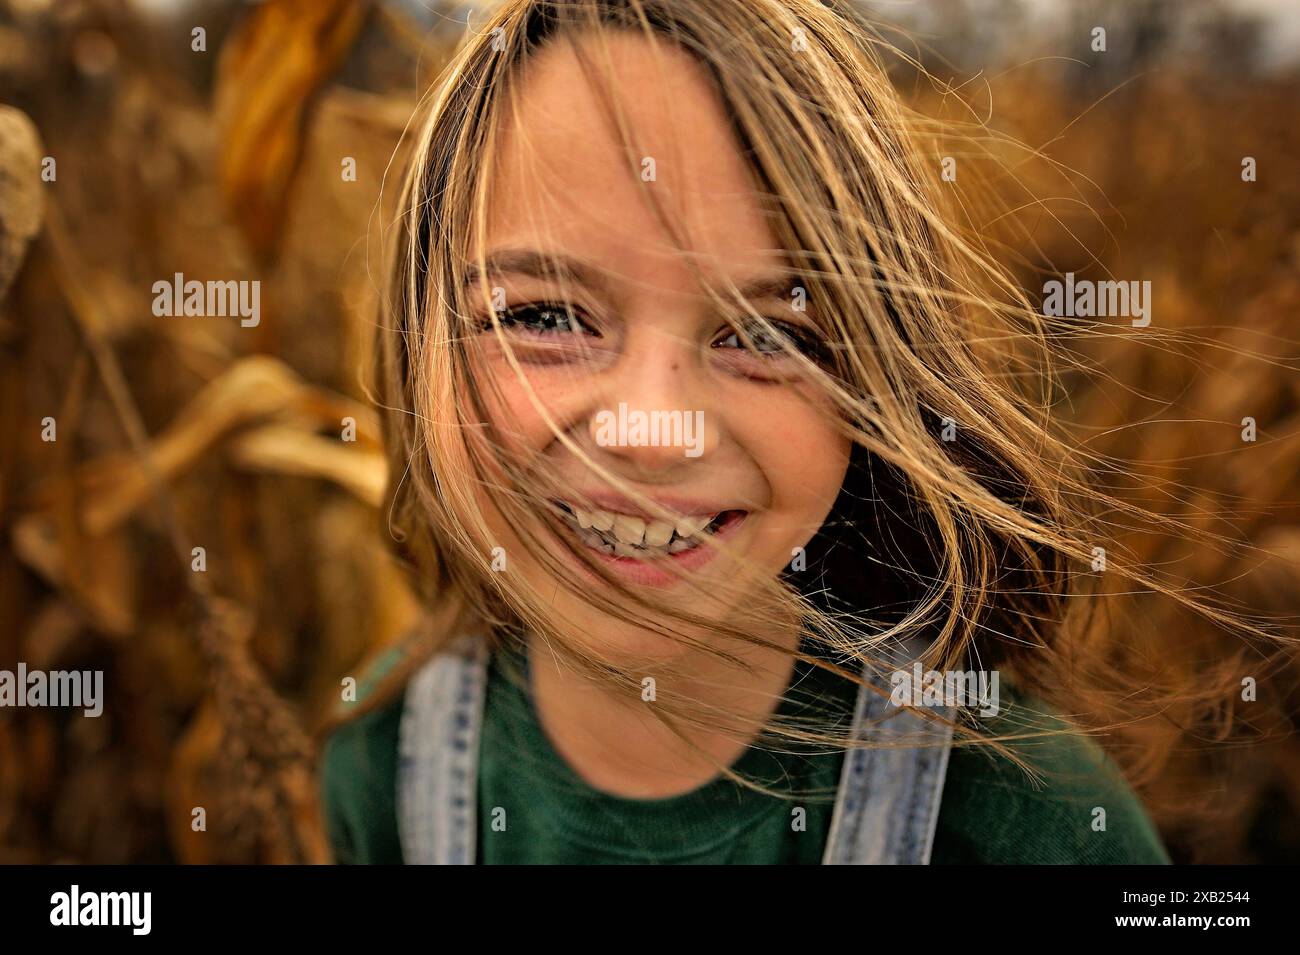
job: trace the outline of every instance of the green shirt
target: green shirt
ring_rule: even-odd
[[[497,658],[490,665],[481,744],[478,798],[478,857],[483,864],[564,862],[586,864],[652,863],[657,864],[818,864],[829,831],[843,753],[825,753],[778,738],[768,747],[750,746],[730,769],[780,796],[760,792],[722,776],[687,793],[669,798],[647,799],[624,798],[594,790],[580,779],[557,753],[539,723],[526,687],[526,663],[522,654],[512,654],[504,661],[515,665],[512,672]],[[809,719],[829,708],[848,724],[857,686],[797,660],[795,674],[778,712],[788,717]]]
[[[578,778],[548,742],[527,694],[498,659],[490,667],[480,746],[478,793],[478,860],[482,863],[818,863],[825,845],[843,754],[800,750],[778,753],[751,746],[732,769],[786,794],[786,798],[759,793],[721,777],[685,794],[664,799],[626,799],[593,790]],[[1016,750],[1046,778],[1038,789],[1015,764],[983,747],[952,748],[931,859],[934,864],[957,863],[1167,863],[1169,859],[1145,811],[1112,762],[1092,739],[1073,733],[1016,742]],[[338,729],[328,741],[322,759],[322,792],[328,832],[339,862],[350,863],[402,863],[397,824],[398,735],[403,699],[399,696],[385,706]],[[801,662],[780,712],[804,716],[823,703],[846,708],[857,687]],[[376,668],[381,672],[397,659],[391,655]]]

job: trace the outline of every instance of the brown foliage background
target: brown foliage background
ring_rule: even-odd
[[[0,111],[0,669],[104,669],[106,708],[99,720],[58,709],[0,710],[0,862],[327,861],[315,797],[313,731],[367,657],[405,632],[417,610],[383,543],[383,463],[362,382],[373,313],[377,200],[402,130],[461,26],[449,20],[431,32],[395,7],[352,0],[273,0],[257,7],[211,3],[175,20],[145,16],[124,0],[58,3],[0,0],[0,100],[25,112]],[[1042,149],[1036,156],[989,147],[1011,169],[997,188],[1033,241],[1015,246],[1013,260],[1032,294],[1048,271],[1153,281],[1155,322],[1199,336],[1189,349],[1133,348],[1117,337],[1078,346],[1104,380],[1067,376],[1058,409],[1093,435],[1090,448],[1137,461],[1132,497],[1253,546],[1220,551],[1170,536],[1125,543],[1263,614],[1295,615],[1300,591],[1300,379],[1296,364],[1300,281],[1300,132],[1294,122],[1300,77],[1221,76],[1223,61],[1206,55],[1118,76],[1017,49],[1012,68],[963,93],[991,110],[990,125]],[[1276,695],[1212,751],[1173,751],[1177,714],[1143,729],[1159,762],[1143,790],[1177,858],[1188,860],[1300,859],[1300,761],[1293,730],[1300,699]],[[236,318],[155,318],[151,285],[180,271],[188,279],[260,279],[261,324],[243,329]],[[1185,633],[1185,651],[1160,664],[1193,670],[1230,653],[1229,638],[1154,601],[1134,609],[1155,630]],[[951,97],[905,76],[899,86],[929,112],[952,110]],[[1241,181],[1241,158],[1257,157],[1259,181]],[[56,157],[57,181],[40,181],[40,157]],[[1243,445],[1241,418],[1258,421],[1259,441]],[[191,50],[192,26],[206,26],[207,51]],[[194,546],[206,548],[207,572],[189,570]],[[57,442],[40,439],[44,417],[57,419]],[[191,811],[202,806],[208,830],[192,831]],[[340,176],[344,157],[355,159],[357,182]],[[356,421],[356,441],[341,441],[345,418]]]

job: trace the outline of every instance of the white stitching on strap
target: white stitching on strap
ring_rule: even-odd
[[[480,639],[465,637],[421,667],[408,684],[399,729],[398,825],[404,860],[410,864],[473,864],[475,853],[478,743],[486,674],[485,643]]]
[[[866,667],[855,707],[853,730],[855,739],[873,738],[876,743],[914,741],[925,745],[854,748],[846,754],[822,864],[929,864],[952,740],[952,727],[894,707],[889,699],[889,688],[878,674]],[[941,717],[952,719],[949,708],[935,708]],[[911,643],[908,658],[916,657],[917,644]]]

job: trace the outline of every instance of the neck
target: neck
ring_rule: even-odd
[[[742,754],[776,708],[792,677],[798,634],[792,632],[773,642],[779,650],[745,644],[731,652],[746,665],[737,665],[705,651],[689,650],[688,655],[675,661],[671,675],[645,672],[656,680],[656,697],[702,702],[729,715],[724,728],[702,727],[681,719],[675,721],[677,732],[657,719],[653,707],[664,705],[625,688],[605,686],[562,664],[533,638],[529,642],[529,664],[533,695],[541,724],[554,748],[579,777],[597,790],[629,798],[663,798],[688,792],[716,777],[723,766],[730,766]]]

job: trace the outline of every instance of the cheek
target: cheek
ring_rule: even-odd
[[[535,372],[525,368],[523,380],[503,356],[486,356],[475,364],[475,373],[482,387],[488,418],[498,436],[512,453],[525,455],[544,450],[554,439],[554,434],[542,410],[554,420],[564,411],[560,405],[565,395],[574,395],[578,387],[572,376],[549,371]]]
[[[527,469],[545,455],[557,439],[548,419],[561,429],[566,428],[567,418],[576,401],[581,401],[585,386],[571,370],[524,368],[522,379],[504,356],[496,355],[475,360],[472,365],[493,439],[502,443],[506,458]],[[516,530],[495,505],[491,489],[480,485],[475,490],[489,525],[500,540],[517,543]],[[500,488],[514,481],[496,465],[497,452],[485,445],[484,450],[492,482]]]
[[[469,356],[469,368],[482,410],[472,411],[468,402],[463,410],[466,416],[461,436],[486,473],[486,479],[474,482],[473,495],[492,536],[491,545],[504,544],[508,552],[516,550],[517,540],[509,522],[498,508],[500,494],[493,489],[505,486],[510,480],[498,461],[503,451],[506,458],[517,463],[526,461],[546,444],[541,434],[548,433],[544,420],[530,399],[528,389],[504,358],[488,353],[490,349],[472,350]]]
[[[751,410],[734,427],[735,433],[762,472],[770,490],[770,510],[773,516],[798,527],[791,529],[803,533],[810,525],[814,531],[826,517],[842,487],[849,463],[851,443],[836,427],[827,410],[798,393],[787,392],[761,404],[750,403]]]

